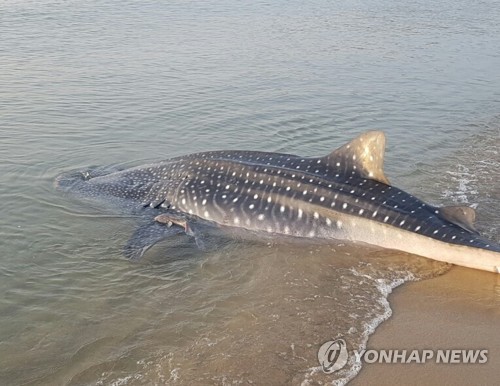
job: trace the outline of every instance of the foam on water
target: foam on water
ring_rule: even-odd
[[[384,312],[378,315],[370,321],[366,323],[364,331],[363,329],[361,342],[356,349],[358,352],[365,349],[370,335],[373,334],[378,326],[392,315],[392,310],[388,301],[388,296],[392,293],[393,289],[409,281],[418,280],[416,276],[411,272],[407,272],[407,275],[388,282],[387,279],[377,279],[378,286],[377,288],[380,292],[380,296],[374,300],[383,306]],[[356,356],[351,354],[348,363],[348,368],[339,373],[340,377],[331,381],[331,385],[338,386],[342,386],[346,384],[356,376],[362,368],[362,364]],[[301,382],[301,386],[307,386],[315,383],[313,376],[317,374],[321,374],[322,370],[322,366],[316,366],[309,369],[310,373],[306,373],[304,380]],[[357,276],[362,276],[373,279],[366,275],[358,273],[356,270],[352,269],[352,273]]]
[[[500,191],[499,187],[500,175],[500,139],[499,118],[495,118],[491,122],[485,123],[477,133],[471,133],[469,139],[451,155],[436,162],[431,173],[433,183],[428,185],[425,194],[431,197],[441,205],[462,204],[474,208],[477,212],[477,227],[485,236],[496,241],[499,241],[498,226],[500,219]],[[441,192],[440,197],[435,193]],[[440,178],[437,174],[442,173]],[[429,191],[435,189],[433,193]]]

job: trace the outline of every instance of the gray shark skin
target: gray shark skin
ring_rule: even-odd
[[[196,237],[199,226],[209,226],[293,237],[344,240],[366,243],[419,255],[441,261],[494,272],[500,272],[500,245],[479,236],[473,225],[475,214],[473,209],[459,206],[435,207],[391,185],[383,172],[385,137],[381,131],[370,131],[323,157],[308,158],[287,154],[245,151],[216,151],[193,154],[160,162],[118,171],[95,170],[61,175],[56,180],[57,187],[83,197],[105,201],[130,212],[143,214],[148,221],[136,232],[124,251],[128,257],[138,259],[151,246],[162,239],[184,231]]]

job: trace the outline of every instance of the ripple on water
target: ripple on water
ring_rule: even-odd
[[[47,272],[40,276],[40,283],[30,289],[35,292],[42,283],[54,282],[49,293],[40,297],[41,309],[48,313],[53,308],[64,310],[61,315],[53,315],[26,337],[26,345],[38,341],[37,355],[32,358],[34,364],[41,367],[58,355],[60,364],[42,372],[38,379],[42,382],[58,382],[64,378],[78,384],[94,382],[98,373],[100,384],[130,384],[175,382],[188,385],[240,381],[281,384],[338,380],[342,382],[354,376],[360,367],[352,358],[346,368],[334,375],[326,375],[317,369],[317,350],[323,342],[341,336],[347,341],[350,350],[361,349],[376,326],[390,315],[387,297],[393,287],[406,281],[441,274],[449,266],[424,259],[377,250],[342,245],[327,246],[248,245],[229,241],[219,253],[196,254],[187,262],[184,258],[176,260],[184,251],[166,252],[174,258],[170,263],[165,261],[166,245],[156,247],[143,263],[131,266],[120,260],[108,260],[97,263],[89,261],[60,278],[56,272]],[[57,320],[77,315],[71,323],[65,323],[56,328]]]

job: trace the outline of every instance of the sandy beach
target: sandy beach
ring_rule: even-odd
[[[394,290],[389,299],[394,315],[379,327],[369,341],[367,349],[433,349],[488,349],[488,361],[484,364],[436,364],[433,359],[423,364],[364,364],[360,374],[349,384],[356,385],[386,385],[390,384],[409,385],[437,384],[444,385],[494,385],[498,380],[498,369],[500,365],[500,338],[498,332],[498,323],[500,319],[500,276],[470,269],[453,267],[448,273],[436,278],[407,284]]]

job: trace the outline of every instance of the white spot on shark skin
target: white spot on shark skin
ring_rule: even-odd
[[[325,219],[327,225],[330,226],[332,225],[332,221],[328,218]]]
[[[374,211],[372,215],[372,217],[376,217],[378,213],[378,211]]]
[[[210,218],[209,212],[208,211],[204,211],[204,215],[206,218]]]
[[[303,210],[299,208],[298,211],[298,219],[301,219],[303,215]]]
[[[237,197],[232,200],[235,204],[239,199],[239,197]]]
[[[418,232],[421,228],[421,226],[417,226],[415,229],[415,232]]]
[[[184,206],[186,203],[186,199],[184,198],[182,198],[181,202]]]
[[[282,205],[280,208],[280,212],[283,213],[284,213],[286,208],[284,208],[286,207]]]
[[[285,226],[284,229],[284,233],[286,234],[290,234],[290,228],[287,226]]]
[[[265,215],[263,214],[259,214],[257,218],[259,219],[257,220],[263,221],[265,217]]]
[[[235,217],[233,220],[234,224],[237,225],[241,222],[240,221],[238,217]]]
[[[438,230],[436,230],[432,233],[435,235],[440,231]]]
[[[405,220],[402,220],[399,225],[401,226],[405,224]]]
[[[267,199],[267,202],[270,203],[272,202],[272,198],[270,195]]]
[[[208,200],[204,199],[203,198],[202,203],[203,206],[206,205],[207,201]]]
[[[338,229],[342,229],[343,225],[342,221],[341,220],[337,220],[336,223],[336,225]]]
[[[360,209],[359,211],[359,215],[362,215],[364,213],[364,209]]]
[[[319,213],[318,212],[314,212],[313,215],[314,219],[319,219]]]
[[[256,194],[252,197],[256,200],[257,200],[259,196],[257,195],[259,194]]]
[[[389,216],[386,216],[383,221],[384,221],[385,224],[389,219]]]
[[[309,192],[306,190],[305,190],[303,191],[303,195],[305,195]]]
[[[250,204],[249,207],[249,209],[252,209],[250,210],[254,209],[255,205],[254,204]]]
[[[343,203],[342,208],[345,209],[346,209],[348,205],[346,204],[348,203]]]

